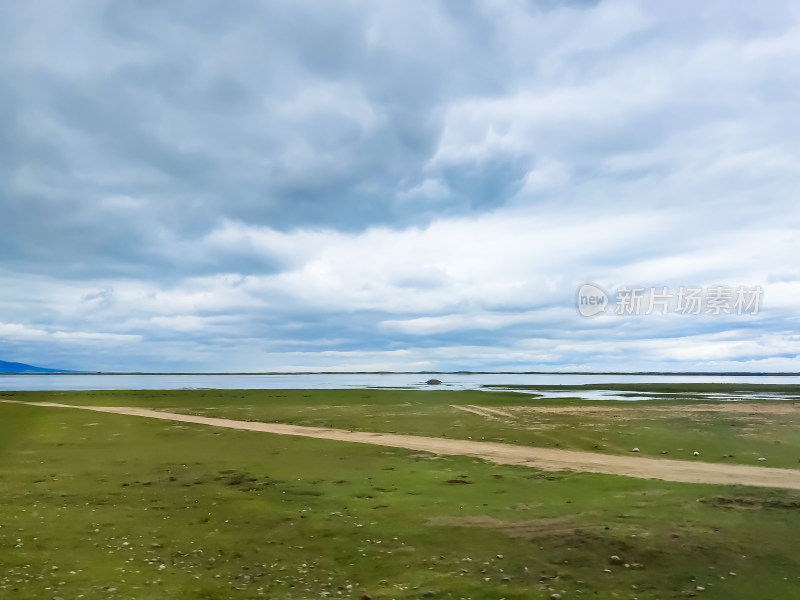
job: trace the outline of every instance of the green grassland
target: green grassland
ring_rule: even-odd
[[[127,599],[494,598],[720,598],[795,598],[800,581],[800,493],[795,491],[672,483],[593,474],[544,472],[528,468],[495,465],[464,457],[437,457],[398,449],[233,430],[68,409],[0,404],[0,599]],[[521,444],[542,441],[580,448],[594,440],[571,415],[553,414],[555,428],[531,432],[451,409],[450,404],[521,406],[531,403],[527,394],[432,391],[208,391],[170,392],[100,392],[0,393],[0,397],[80,404],[117,404],[307,424],[466,437],[506,436],[514,428]],[[732,433],[709,419],[695,423],[696,431],[677,432],[679,439],[735,447],[737,456],[763,443],[787,461],[798,442],[779,422],[761,422],[743,439],[713,440]],[[626,420],[620,452],[654,417]],[[579,431],[564,440],[558,436],[572,429]]]
[[[386,432],[498,442],[626,455],[635,447],[642,456],[694,460],[695,450],[702,461],[793,468],[800,466],[800,410],[775,414],[770,409],[800,407],[799,386],[679,384],[668,386],[630,385],[613,386],[617,390],[674,393],[669,398],[635,401],[550,399],[520,392],[425,390],[228,390],[44,392],[13,393],[13,398],[90,405],[140,406],[206,416],[378,432]],[[754,393],[784,393],[789,400],[758,401],[759,412],[721,412],[717,409],[733,403],[704,400],[700,394],[711,391],[747,394],[748,388]],[[453,408],[454,406],[510,407],[514,418],[488,418]],[[573,407],[590,412],[551,412],[535,410]],[[577,397],[582,389],[605,389],[609,386],[574,386]],[[537,394],[546,394],[548,388],[536,388]]]

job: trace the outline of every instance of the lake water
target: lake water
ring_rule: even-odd
[[[800,376],[678,375],[587,375],[561,374],[320,374],[274,375],[163,375],[43,374],[45,375],[0,375],[0,391],[135,390],[144,389],[157,390],[188,389],[346,389],[350,388],[435,389],[448,389],[453,390],[478,389],[488,386],[498,389],[516,385],[543,385],[552,386],[588,384],[609,384],[609,389],[614,390],[614,384],[629,383],[721,383],[800,384]],[[442,381],[443,385],[432,387],[424,383],[432,377]]]

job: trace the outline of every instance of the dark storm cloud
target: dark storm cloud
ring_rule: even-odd
[[[503,93],[503,77],[496,72],[494,59],[470,43],[492,46],[500,33],[482,27],[479,11],[437,7],[433,4],[338,7],[313,3],[80,3],[7,5],[4,12],[6,57],[1,64],[5,85],[0,95],[4,118],[3,202],[9,216],[1,230],[8,260],[29,258],[40,270],[53,263],[70,272],[91,256],[100,272],[134,272],[144,266],[164,270],[158,230],[164,228],[177,239],[195,239],[209,232],[220,218],[227,217],[281,229],[313,225],[355,231],[377,223],[403,226],[431,218],[430,212],[397,204],[397,191],[421,182],[423,168],[436,150],[445,103],[470,94]],[[441,175],[455,193],[440,209],[466,213],[500,204],[514,192],[526,168],[513,157],[497,157],[485,165],[448,165]],[[106,197],[126,195],[147,206],[136,216],[98,211]]]

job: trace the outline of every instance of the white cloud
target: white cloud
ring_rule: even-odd
[[[485,312],[476,314],[451,314],[435,317],[423,317],[401,320],[386,320],[381,323],[381,327],[388,331],[396,331],[409,334],[422,336],[441,333],[470,331],[474,329],[485,330],[494,330],[517,325],[525,325],[540,324],[549,317],[548,312],[544,311],[503,314],[489,313]]]
[[[33,327],[17,323],[0,323],[0,336],[8,340],[31,340],[64,342],[70,344],[91,341],[121,344],[141,341],[141,336],[135,335],[97,332],[50,330]]]
[[[351,3],[333,6],[272,3],[210,9],[191,20],[176,19],[173,8],[71,1],[55,10],[24,2],[0,8],[0,143],[0,290],[0,338],[7,351],[71,361],[65,368],[240,368],[329,367],[342,368],[472,368],[545,364],[553,368],[788,368],[797,353],[798,293],[800,149],[796,112],[800,12],[793,2],[776,2],[769,11],[712,0],[700,12],[687,0],[663,4],[621,0],[565,4],[489,1],[453,7],[427,2]],[[621,285],[763,285],[763,313],[754,319],[580,319],[573,304],[576,286],[589,280],[612,290]]]

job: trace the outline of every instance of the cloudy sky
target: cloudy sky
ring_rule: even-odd
[[[314,369],[373,370],[800,370],[800,5],[790,0],[769,2],[527,1],[204,1],[0,0],[0,359],[82,370],[243,371]],[[716,285],[762,287],[759,308],[741,314],[682,314],[671,305],[666,314],[616,314],[619,287],[712,289]],[[577,311],[577,288],[589,281],[610,292],[608,311],[588,319]]]

